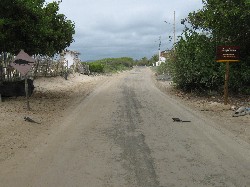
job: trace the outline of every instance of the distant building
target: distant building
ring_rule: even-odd
[[[166,50],[162,51],[159,51],[159,59],[156,63],[155,66],[159,66],[163,63],[166,63],[166,54],[169,52]]]
[[[80,53],[75,51],[65,50],[64,52],[63,50],[63,54],[62,52],[65,62],[65,66],[69,67],[68,68],[72,66],[75,66],[78,62],[79,64],[80,60],[79,57]]]

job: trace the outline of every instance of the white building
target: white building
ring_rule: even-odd
[[[74,66],[81,61],[79,58],[80,53],[75,51],[66,50],[64,51],[63,52],[63,57],[65,61],[65,67],[66,65],[69,69],[71,66]]]
[[[161,64],[166,62],[166,57],[165,59],[164,55],[166,52],[167,51],[162,51],[160,52],[159,50],[159,59],[156,63],[155,66],[160,66]]]

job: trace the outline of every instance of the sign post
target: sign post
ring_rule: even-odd
[[[226,69],[225,76],[224,91],[224,104],[227,105],[228,103],[228,89],[229,75],[229,62],[226,62]]]
[[[218,62],[222,62],[226,63],[225,79],[224,88],[224,104],[227,105],[228,103],[228,91],[229,73],[230,66],[229,63],[232,62],[239,62],[240,57],[239,46],[218,46],[217,49],[216,61]]]
[[[27,77],[27,73],[25,76],[25,88],[26,98],[27,110],[30,111],[29,99],[28,90],[28,86]]]

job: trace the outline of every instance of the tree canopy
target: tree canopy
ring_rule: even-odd
[[[3,52],[17,53],[20,49],[24,49],[28,53],[32,55],[35,54],[49,55],[50,56],[64,49],[70,45],[73,41],[73,35],[75,32],[74,28],[75,26],[71,20],[67,20],[66,16],[58,13],[59,7],[60,2],[45,3],[45,0],[1,0],[0,7],[0,50]]]
[[[211,90],[220,90],[223,84],[225,69],[225,64],[221,63],[215,62],[216,52],[216,47],[220,45],[233,45],[240,46],[241,56],[241,62],[230,64],[230,74],[229,87],[231,91],[250,94],[250,30],[250,0],[203,0],[204,5],[202,9],[190,13],[188,17],[182,20],[182,24],[185,24],[186,28],[176,45],[170,60],[169,67],[174,80],[180,88],[187,90],[200,90],[204,91]],[[187,21],[190,24],[186,24]]]
[[[240,45],[242,53],[242,57],[244,58],[250,55],[250,4],[250,0],[203,0],[204,7],[200,10],[190,13],[187,19],[194,29],[201,29],[205,31],[210,31],[217,43],[217,45]]]

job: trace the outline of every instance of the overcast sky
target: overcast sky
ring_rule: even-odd
[[[62,13],[70,20],[74,21],[76,34],[74,36],[74,42],[67,48],[70,50],[77,51],[81,53],[80,57],[82,61],[90,60],[94,60],[111,57],[131,57],[135,59],[140,59],[143,57],[151,58],[153,55],[158,53],[159,41],[159,37],[161,37],[161,50],[170,49],[173,44],[173,40],[169,42],[169,36],[173,36],[174,12],[175,10],[176,24],[176,36],[180,35],[184,27],[180,23],[181,19],[187,17],[188,13],[202,8],[202,0],[63,0],[60,6],[60,13]],[[46,2],[52,2],[52,0],[46,0]]]

